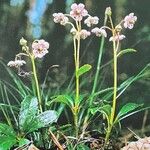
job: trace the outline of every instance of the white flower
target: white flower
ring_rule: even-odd
[[[49,43],[42,39],[43,40],[37,40],[32,43],[33,54],[35,58],[39,57],[37,58],[42,58],[44,55],[48,53],[48,50],[47,50],[49,47]]]
[[[109,41],[120,41],[124,39],[125,37],[125,35],[116,35],[114,38],[113,36],[109,38]]]
[[[94,25],[98,24],[99,18],[97,16],[91,17],[93,16],[89,16],[87,19],[86,18],[84,22],[88,27],[92,27],[90,26]]]
[[[133,15],[135,14],[133,13],[131,13],[125,17],[124,20],[124,27],[127,28],[132,29],[133,28],[136,21],[137,21],[137,17]]]
[[[67,17],[62,13],[54,13],[53,15],[55,24],[56,23],[61,23],[59,24],[64,25],[69,21],[68,17]]]
[[[107,37],[107,34],[105,30],[101,28],[96,27],[90,31],[96,35],[96,36],[101,37],[99,36]]]
[[[71,5],[71,9],[70,13],[71,17],[72,17],[77,21],[81,21],[83,17],[88,15],[88,13],[86,9],[85,10],[85,5],[81,3],[79,4],[74,3],[74,4]]]
[[[16,60],[14,61],[9,61],[7,65],[7,66],[12,67],[16,67],[17,68],[27,63],[23,60]]]
[[[81,39],[85,39],[92,34],[88,31],[84,29],[83,28],[80,32],[80,37]]]

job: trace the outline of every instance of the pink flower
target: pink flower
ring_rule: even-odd
[[[85,39],[92,34],[88,31],[84,29],[83,28],[80,32],[80,35],[81,39]]]
[[[137,17],[133,15],[135,14],[133,13],[131,13],[125,17],[124,20],[124,27],[127,28],[132,29],[133,28],[136,21],[137,21]]]
[[[27,63],[23,60],[16,60],[14,61],[9,61],[7,65],[7,66],[12,67],[16,67],[17,68],[24,65],[25,64]]]
[[[84,22],[88,27],[92,27],[90,26],[94,25],[98,24],[99,18],[97,16],[91,17],[93,16],[89,16],[87,19],[86,18]]]
[[[42,39],[43,40],[35,40],[32,44],[33,54],[35,58],[39,57],[37,58],[42,58],[44,55],[48,53],[48,50],[47,50],[49,47],[49,43]]]
[[[65,25],[68,21],[69,20],[68,17],[67,17],[62,13],[54,13],[53,15],[55,24],[56,23],[60,23],[61,25]]]
[[[99,36],[107,37],[107,34],[105,30],[101,28],[96,27],[90,31],[96,35],[96,36],[101,37]]]
[[[77,21],[81,21],[83,17],[88,15],[88,13],[86,9],[85,10],[85,5],[81,3],[77,5],[76,3],[75,3],[71,5],[71,9],[70,13],[71,17],[72,17]]]
[[[114,38],[113,36],[109,38],[109,41],[120,41],[124,39],[125,37],[125,35],[116,35]]]

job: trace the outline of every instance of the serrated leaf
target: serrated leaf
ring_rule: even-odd
[[[16,135],[16,134],[13,128],[5,124],[1,123],[0,124],[0,135],[4,135],[14,137],[15,139]]]
[[[128,103],[122,107],[117,116],[118,119],[121,117],[134,110],[143,105],[140,104],[132,103]]]
[[[26,132],[29,130],[31,125],[30,125],[33,121],[34,123],[34,120],[38,111],[38,102],[36,97],[27,96],[22,102],[21,105],[20,113],[19,117],[19,121],[20,129]]]
[[[92,66],[88,64],[84,64],[86,65],[81,66],[78,71],[77,74],[78,77],[87,72],[92,68]]]
[[[0,136],[0,150],[9,150],[12,146],[16,144],[17,142],[16,138],[15,138],[11,136]]]
[[[121,50],[117,55],[117,57],[119,57],[127,53],[136,52],[136,50],[131,48],[129,48],[127,49]]]

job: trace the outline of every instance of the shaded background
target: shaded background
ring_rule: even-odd
[[[129,77],[138,73],[144,66],[150,62],[150,10],[149,8],[150,4],[150,0],[75,0],[6,0],[0,0],[0,56],[4,61],[6,63],[14,58],[20,49],[19,43],[19,39],[23,37],[28,40],[30,44],[35,39],[44,39],[50,43],[49,53],[43,60],[39,62],[39,68],[40,80],[43,81],[48,68],[54,65],[59,65],[59,69],[54,69],[50,72],[49,77],[49,86],[55,90],[59,87],[65,88],[67,84],[70,80],[72,76],[74,68],[73,59],[73,48],[71,36],[68,34],[70,28],[54,24],[52,14],[55,12],[61,12],[65,13],[70,11],[70,7],[73,2],[81,2],[85,3],[86,7],[91,15],[96,15],[100,18],[100,22],[99,26],[101,26],[103,23],[105,8],[111,6],[113,13],[113,18],[115,23],[121,20],[126,15],[130,13],[130,12],[134,12],[138,18],[138,20],[133,30],[125,30],[124,33],[127,37],[122,44],[122,48],[133,48],[137,50],[137,53],[126,55],[119,60],[119,67],[118,71],[119,75],[119,82],[123,81]],[[126,102],[136,102],[141,103],[150,104],[150,82],[148,78],[146,79],[140,80],[130,86],[130,87],[121,98],[122,104]],[[99,38],[91,37],[82,42],[81,51],[82,58],[80,63],[90,63],[93,67],[93,71],[94,73],[97,60],[99,45]],[[104,88],[112,85],[112,66],[110,65],[103,70],[102,73],[105,77],[103,80],[104,84]],[[110,43],[107,40],[105,50],[102,61],[103,65],[112,58],[112,52]],[[9,76],[4,72],[2,66],[0,66],[0,78],[2,79],[9,80]],[[133,126],[135,123],[131,118],[130,122],[133,122]],[[89,85],[85,88],[91,88]],[[88,78],[89,84],[90,86],[90,81]]]

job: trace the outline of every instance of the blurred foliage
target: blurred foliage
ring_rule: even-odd
[[[15,54],[19,52],[20,47],[18,45],[20,37],[24,37],[30,41],[36,38],[42,38],[48,41],[50,44],[49,54],[45,57],[43,61],[39,62],[40,70],[39,68],[39,73],[41,76],[41,81],[43,81],[46,73],[49,68],[54,65],[59,65],[59,68],[51,68],[50,71],[48,81],[48,86],[51,86],[54,90],[59,88],[60,86],[64,87],[70,80],[72,76],[74,67],[73,60],[73,47],[72,43],[71,36],[67,34],[68,29],[53,23],[53,19],[52,14],[55,12],[68,12],[71,4],[76,1],[72,0],[0,0],[0,57],[7,63],[9,60],[14,59]],[[150,62],[150,16],[150,1],[146,0],[134,0],[130,1],[124,0],[114,0],[110,1],[102,0],[76,0],[77,3],[81,2],[85,3],[89,11],[93,15],[97,15],[100,19],[100,25],[102,25],[103,21],[104,12],[106,7],[111,6],[114,14],[114,18],[116,22],[130,12],[134,12],[138,16],[138,21],[134,29],[131,32],[125,31],[126,37],[122,45],[122,49],[126,46],[136,49],[137,53],[126,55],[119,60],[119,81],[121,82],[126,79],[126,78],[138,73],[146,64]],[[138,101],[148,103],[150,94],[150,78],[148,79],[143,79],[139,81],[130,87],[127,91],[120,99],[124,101]],[[81,55],[82,53],[81,63],[88,63],[95,67],[97,60],[99,45],[99,39],[92,37],[82,43]],[[105,75],[104,84],[107,87],[112,85],[112,76],[111,72],[112,66],[109,66],[102,70],[102,75]],[[103,64],[107,63],[112,57],[110,46],[110,44],[108,41],[105,46],[105,51],[103,59]],[[0,65],[0,78],[3,79],[8,80],[9,76],[3,71],[3,67]],[[86,86],[85,90],[90,87],[90,86]],[[93,71],[97,68],[93,67]],[[90,80],[88,79],[90,85]]]

